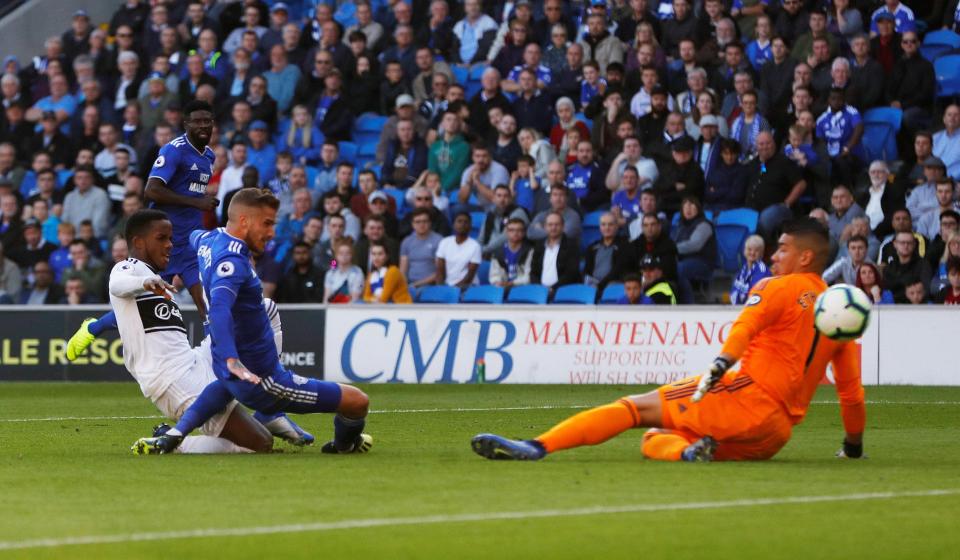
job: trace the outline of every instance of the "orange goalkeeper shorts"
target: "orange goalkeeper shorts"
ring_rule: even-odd
[[[771,458],[790,440],[792,425],[783,407],[756,384],[748,374],[741,372],[728,372],[697,404],[690,401],[700,380],[700,376],[691,377],[659,388],[664,429],[673,430],[694,440],[709,435],[718,441],[715,458],[719,460],[759,460]]]

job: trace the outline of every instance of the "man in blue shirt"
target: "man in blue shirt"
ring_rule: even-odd
[[[832,173],[834,181],[847,185],[852,185],[865,157],[864,151],[860,141],[863,134],[863,126],[860,114],[855,108],[845,104],[844,90],[838,88],[831,88],[828,99],[828,108],[816,121],[816,135],[825,140],[827,149],[833,168]]]
[[[352,386],[301,377],[284,368],[279,360],[269,318],[262,304],[263,294],[261,282],[251,263],[251,255],[262,254],[274,236],[278,201],[269,190],[248,188],[237,191],[229,206],[227,226],[210,232],[197,231],[190,235],[190,243],[196,250],[204,292],[209,302],[213,365],[216,381],[207,386],[173,429],[158,437],[140,440],[160,453],[173,452],[184,437],[235,398],[243,404],[264,414],[335,412],[333,440],[322,446],[323,453],[365,453],[372,445],[372,437],[363,433],[368,407],[368,398],[363,392]]]

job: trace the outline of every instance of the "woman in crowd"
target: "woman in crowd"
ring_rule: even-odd
[[[682,199],[681,208],[681,215],[677,228],[671,233],[671,237],[676,244],[679,258],[678,269],[679,276],[688,280],[709,281],[716,264],[717,256],[716,240],[713,225],[705,218],[700,200],[694,196],[686,196]]]
[[[870,262],[865,262],[860,265],[857,274],[857,279],[856,286],[865,292],[875,304],[894,304],[893,294],[890,290],[884,289],[882,275],[876,265]]]
[[[380,241],[371,241],[369,249],[369,253],[372,265],[365,282],[363,293],[363,301],[370,303],[386,303],[409,304],[413,302],[408,287],[407,282],[399,268],[395,265],[390,263],[386,245]]]
[[[580,138],[590,138],[590,131],[586,124],[576,118],[575,104],[569,97],[561,97],[557,101],[555,106],[558,118],[558,122],[553,127],[550,133],[550,142],[554,151],[558,153],[562,150],[567,147],[566,143],[567,131],[572,128],[577,128],[580,132]]]
[[[696,104],[691,113],[685,120],[685,128],[688,135],[695,139],[699,139],[701,137],[699,123],[702,117],[709,114],[716,116],[719,123],[718,131],[721,137],[727,138],[730,134],[729,128],[726,120],[719,113],[717,105],[713,94],[708,91],[703,91],[697,97]]]
[[[311,165],[319,160],[321,147],[323,142],[323,135],[317,127],[313,124],[310,113],[305,105],[295,105],[292,111],[292,118],[281,131],[277,143],[277,153],[288,151],[293,157],[294,162],[302,166]]]
[[[556,152],[548,141],[540,136],[539,132],[532,128],[527,127],[520,130],[517,137],[519,143],[523,154],[528,155],[534,159],[535,165],[535,175],[542,177],[546,176],[548,165],[557,158]]]

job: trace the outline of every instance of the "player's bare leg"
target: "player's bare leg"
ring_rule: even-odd
[[[273,443],[273,436],[264,425],[257,421],[238,405],[233,410],[219,436],[230,441],[239,446],[261,453],[271,452]]]

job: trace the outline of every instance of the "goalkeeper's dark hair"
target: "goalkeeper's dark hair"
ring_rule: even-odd
[[[819,221],[808,216],[804,216],[786,221],[781,226],[782,233],[793,237],[814,251],[820,266],[819,273],[825,268],[829,259],[830,245],[830,236],[828,228]]]
[[[184,108],[183,113],[188,119],[192,113],[196,111],[206,111],[212,113],[214,112],[213,108],[210,103],[200,100],[191,100]]]
[[[134,238],[146,235],[155,222],[170,220],[164,212],[153,209],[145,209],[138,211],[129,217],[124,230],[124,236],[129,246],[131,246]]]

